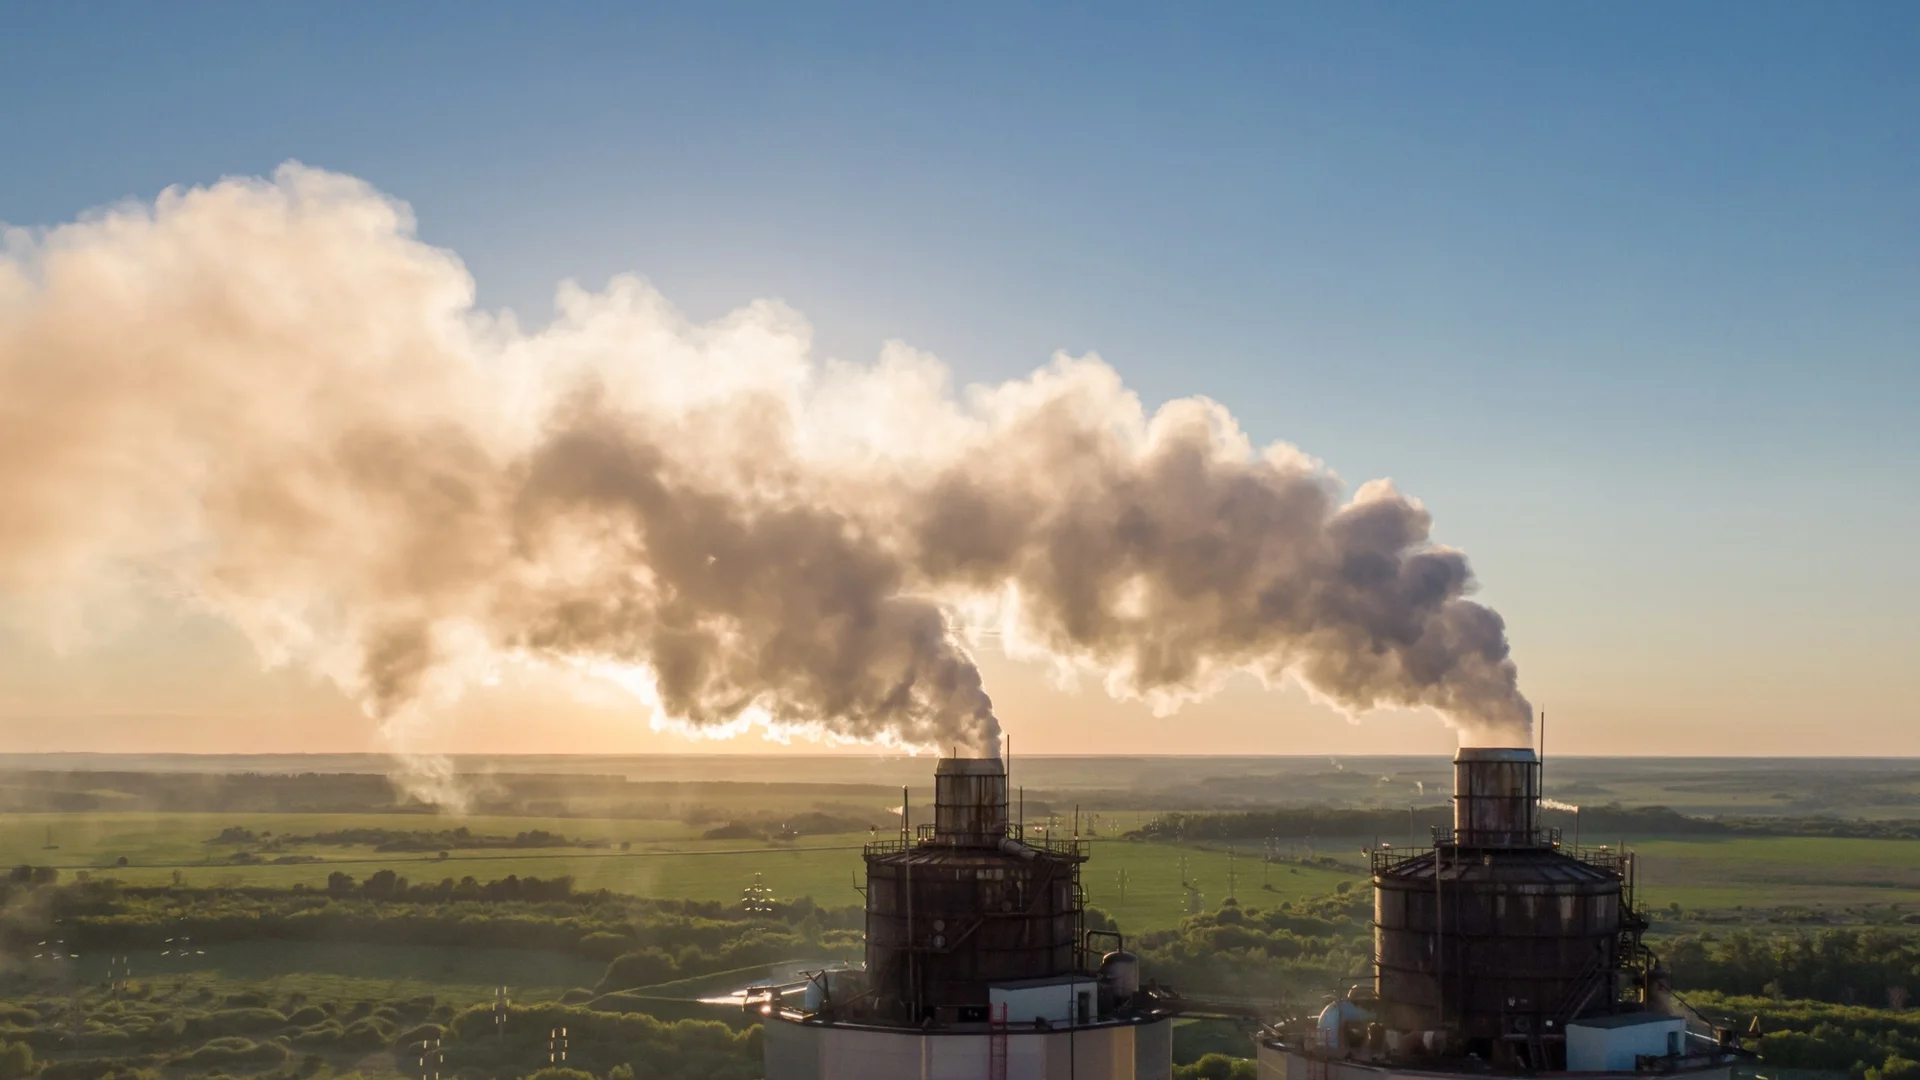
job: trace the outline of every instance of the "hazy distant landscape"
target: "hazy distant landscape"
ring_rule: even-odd
[[[856,904],[861,843],[898,830],[903,785],[915,822],[930,804],[930,757],[497,757],[454,760],[465,810],[433,806],[408,793],[403,765],[374,755],[251,757],[14,755],[0,761],[0,863],[103,873],[131,882],[322,887],[331,873],[390,869],[414,879],[570,876],[579,887],[648,897],[730,902],[758,874],[778,896]],[[1451,766],[1445,758],[1092,758],[1016,757],[1012,777],[1031,829],[1073,830],[1096,845],[1086,882],[1091,901],[1138,931],[1172,926],[1190,903],[1179,869],[1209,903],[1232,891],[1257,889],[1266,857],[1332,860],[1266,880],[1284,895],[1328,889],[1336,877],[1360,875],[1362,846],[1424,844],[1430,827],[1447,821]],[[1550,758],[1545,793],[1582,811],[1545,810],[1545,822],[1586,846],[1627,842],[1642,852],[1643,901],[1695,911],[1808,907],[1842,913],[1863,904],[1920,903],[1920,762],[1897,760],[1622,759]]]
[[[468,810],[431,805],[408,793],[399,764],[380,757],[53,756],[0,759],[0,863],[11,867],[0,988],[25,1008],[10,1021],[56,1080],[105,1075],[105,1048],[153,1046],[135,1058],[165,1068],[218,1059],[233,1068],[397,1072],[409,1039],[490,1030],[496,993],[505,986],[521,1055],[538,1060],[541,1024],[601,1031],[608,1015],[641,1025],[674,1075],[754,1075],[755,1030],[737,1010],[697,1000],[813,964],[859,959],[861,844],[899,829],[902,783],[916,825],[930,804],[928,757],[459,758],[454,765]],[[1145,955],[1149,974],[1190,992],[1231,993],[1304,1009],[1364,972],[1369,908],[1364,847],[1424,843],[1429,826],[1446,822],[1451,763],[1439,758],[1015,758],[1028,830],[1078,830],[1092,847],[1084,881],[1095,924],[1116,926]],[[1741,993],[1820,1002],[1801,1028],[1827,1023],[1819,1009],[1880,1006],[1904,975],[1868,974],[1794,993],[1781,983],[1805,963],[1774,971],[1754,958],[1822,934],[1826,951],[1869,949],[1884,967],[1920,949],[1920,768],[1906,760],[1548,759],[1547,794],[1580,807],[1579,844],[1627,845],[1639,854],[1639,902],[1652,919],[1655,947],[1674,955],[1678,986],[1707,1008],[1759,1012]],[[1241,1045],[1231,1024],[1183,1024],[1179,1059]],[[630,1056],[630,1033],[605,1035],[604,1067]],[[74,1001],[96,1011],[78,1039],[62,1025]],[[1575,843],[1572,812],[1547,810],[1547,823]],[[173,1043],[162,1019],[191,1018]],[[1841,1052],[1798,1049],[1814,1065]],[[139,1030],[98,1027],[117,1014]]]

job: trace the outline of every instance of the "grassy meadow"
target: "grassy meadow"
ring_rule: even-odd
[[[322,886],[336,870],[361,878],[385,868],[415,881],[573,876],[578,886],[652,898],[736,901],[757,876],[781,899],[809,897],[829,907],[860,903],[861,847],[871,832],[802,837],[790,842],[701,838],[704,828],[676,820],[493,815],[465,817],[420,814],[138,813],[18,813],[0,817],[0,865],[33,864],[109,877],[133,884]],[[1806,837],[1625,838],[1639,855],[1640,900],[1656,910],[1677,903],[1686,911],[1789,908],[1842,910],[1865,905],[1920,905],[1920,841]],[[1264,905],[1324,894],[1342,882],[1363,883],[1362,840],[1327,839],[1312,850],[1341,864],[1332,868],[1301,860],[1262,865],[1260,845],[1143,843],[1110,837],[1137,814],[1108,811],[1109,837],[1091,840],[1083,880],[1090,901],[1135,933],[1172,927],[1188,912],[1188,882],[1211,908],[1231,892],[1244,902]],[[417,830],[460,827],[478,834],[509,835],[536,829],[607,846],[435,852],[377,852],[366,846],[301,845],[298,862],[236,864],[228,860],[241,846],[209,842],[235,826],[264,835],[304,835],[353,829]]]
[[[678,821],[532,817],[451,817],[414,814],[50,813],[0,817],[0,866],[27,864],[58,867],[67,876],[81,871],[134,884],[325,886],[330,873],[345,872],[359,879],[385,868],[416,882],[471,876],[478,879],[572,876],[580,889],[601,889],[649,898],[736,901],[757,876],[780,899],[809,897],[826,906],[861,905],[862,848],[870,832],[804,837],[790,843],[702,839],[701,830]],[[1242,900],[1266,906],[1319,895],[1362,877],[1357,859],[1346,869],[1279,863],[1263,869],[1258,858],[1211,848],[1094,838],[1082,881],[1090,900],[1131,932],[1174,927],[1189,910],[1185,876],[1211,908],[1233,890]],[[444,860],[436,853],[376,853],[365,847],[300,846],[297,853],[320,861],[236,864],[228,860],[241,845],[209,843],[226,828],[246,828],[258,834],[304,835],[353,829],[409,830],[462,826],[477,834],[507,834],[542,829],[574,839],[609,842],[611,848],[449,851]]]
[[[1920,841],[1807,837],[1711,838],[1629,840],[1629,847],[1637,853],[1640,900],[1657,909],[1677,902],[1684,910],[1725,911],[1737,908],[1797,908],[1838,910],[1866,905],[1907,905],[1920,912]]]

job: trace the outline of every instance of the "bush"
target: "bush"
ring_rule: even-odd
[[[610,963],[606,972],[595,989],[601,992],[630,989],[671,981],[679,977],[679,966],[675,959],[657,946],[619,956]]]
[[[1230,1057],[1220,1053],[1208,1053],[1192,1064],[1175,1066],[1172,1073],[1174,1080],[1257,1080],[1258,1073],[1256,1061],[1250,1059]]]
[[[402,1050],[416,1046],[425,1040],[438,1040],[444,1037],[444,1030],[440,1025],[428,1023],[417,1026],[397,1036],[395,1040],[395,1047]]]
[[[196,1067],[229,1065],[248,1066],[273,1066],[283,1064],[289,1056],[288,1048],[275,1042],[256,1043],[243,1037],[229,1036],[211,1040],[195,1050],[169,1059],[168,1064],[173,1066]]]
[[[10,1041],[0,1044],[0,1080],[23,1080],[34,1072],[34,1056],[31,1048],[27,1043]]]
[[[1920,1062],[1896,1054],[1889,1057],[1881,1067],[1868,1069],[1866,1073],[1867,1080],[1920,1080]]]
[[[294,1045],[312,1048],[332,1047],[340,1043],[344,1035],[344,1028],[338,1021],[328,1020],[323,1023],[307,1028],[293,1035],[290,1040]]]
[[[147,1055],[133,1058],[113,1057],[67,1059],[46,1064],[37,1075],[41,1080],[164,1080],[159,1070],[147,1066],[155,1060]]]
[[[396,1030],[391,1022],[373,1017],[366,1017],[355,1021],[344,1029],[338,1041],[343,1048],[368,1051],[385,1048],[392,1043]]]
[[[288,1018],[277,1010],[261,1007],[246,1007],[220,1010],[197,1019],[192,1025],[200,1031],[209,1036],[249,1034],[279,1029],[287,1026]]]
[[[632,938],[627,935],[602,931],[598,931],[584,936],[579,940],[577,948],[581,954],[592,958],[611,960],[633,949],[636,943]]]

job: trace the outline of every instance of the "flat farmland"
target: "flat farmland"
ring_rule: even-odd
[[[645,897],[735,901],[758,873],[783,897],[811,896],[827,904],[859,903],[853,883],[866,833],[804,838],[792,845],[771,845],[759,840],[702,840],[699,829],[674,820],[438,816],[407,814],[142,814],[82,813],[13,815],[0,822],[0,865],[30,864],[59,867],[66,875],[82,870],[137,884],[159,884],[178,879],[189,885],[324,886],[330,873],[343,872],[360,879],[385,868],[416,882],[471,876],[484,882],[508,877],[573,877],[581,889],[601,888]],[[230,826],[280,836],[328,833],[351,829],[436,830],[464,827],[477,835],[515,835],[538,828],[576,840],[605,841],[607,848],[452,849],[442,859],[437,852],[378,852],[367,846],[297,845],[283,852],[318,861],[233,863],[229,858],[239,847],[208,842]]]
[[[467,828],[476,835],[511,835],[541,829],[573,840],[641,844],[697,838],[703,829],[675,820],[508,816],[454,816],[391,813],[379,814],[204,812],[179,813],[89,812],[11,814],[0,817],[0,862],[9,865],[28,863],[73,867],[114,865],[122,856],[133,864],[173,867],[222,862],[240,847],[211,841],[228,827],[242,827],[264,836],[312,835],[362,829],[381,829],[399,832]],[[303,845],[287,848],[286,854],[369,858],[370,848]]]
[[[462,818],[407,814],[146,814],[76,813],[12,815],[0,821],[0,865],[53,865],[69,876],[81,870],[135,884],[159,884],[178,879],[189,885],[323,886],[334,871],[362,878],[385,868],[418,883],[446,878],[573,877],[581,889],[601,888],[642,897],[734,901],[757,876],[781,898],[809,897],[828,906],[861,904],[862,848],[870,833],[806,837],[791,845],[748,840],[709,840],[679,821],[504,817]],[[1091,840],[1082,879],[1091,903],[1113,915],[1128,932],[1173,927],[1187,913],[1188,895],[1182,879],[1192,882],[1209,910],[1227,895],[1230,879],[1241,902],[1262,907],[1323,894],[1358,875],[1319,867],[1272,865],[1264,876],[1258,859],[1191,847],[1120,840]],[[208,843],[229,826],[281,835],[311,835],[348,829],[433,830],[461,827],[482,835],[511,835],[539,828],[574,839],[607,841],[612,847],[450,851],[444,860],[435,853],[382,853],[363,847],[296,846],[287,850],[320,861],[231,863],[236,846]]]
[[[1839,908],[1869,904],[1920,904],[1920,841],[1797,837],[1767,837],[1635,841],[1628,845],[1639,855],[1638,878],[1642,904],[1661,908],[1677,902],[1686,910],[1778,907]]]
[[[0,865],[31,864],[111,876],[130,883],[159,884],[179,877],[190,885],[322,885],[335,870],[361,879],[383,868],[418,881],[572,876],[578,885],[647,897],[734,901],[757,874],[781,898],[808,896],[829,906],[860,904],[861,848],[869,832],[805,837],[793,844],[702,839],[702,828],[678,820],[400,814],[100,813],[11,814],[0,820]],[[1856,839],[1704,838],[1636,840],[1642,904],[1660,909],[1677,902],[1686,910],[1795,907],[1838,909],[1869,904],[1920,904],[1920,841]],[[1111,913],[1130,933],[1172,927],[1187,913],[1189,881],[1209,910],[1232,891],[1242,903],[1262,907],[1328,893],[1343,881],[1365,884],[1357,865],[1332,868],[1291,863],[1261,864],[1259,845],[1240,845],[1230,865],[1225,849],[1098,838],[1082,877],[1090,903]],[[377,852],[366,846],[297,845],[285,852],[320,861],[231,863],[236,846],[208,842],[236,825],[259,834],[311,835],[348,829],[435,830],[465,827],[475,834],[503,836],[539,829],[606,847],[450,850],[444,860],[435,852]],[[1326,840],[1317,849],[1356,865],[1358,841]],[[1133,815],[1102,815],[1116,828]]]
[[[1351,871],[1278,863],[1263,868],[1258,859],[1239,856],[1230,859],[1225,851],[1165,844],[1102,840],[1091,845],[1092,857],[1083,869],[1082,879],[1090,904],[1112,914],[1124,932],[1133,933],[1175,927],[1187,913],[1188,893],[1182,882],[1182,871],[1199,892],[1203,910],[1214,910],[1228,895],[1231,880],[1233,896],[1244,906],[1264,908],[1326,895],[1345,882],[1358,889],[1365,882],[1362,876]]]

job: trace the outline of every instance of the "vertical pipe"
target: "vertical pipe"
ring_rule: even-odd
[[[903,854],[903,876],[905,893],[906,931],[905,945],[907,960],[908,990],[912,1022],[918,1024],[921,1020],[921,997],[918,979],[917,942],[914,931],[913,889],[911,876],[912,854],[910,850]]]
[[[906,959],[908,987],[908,1001],[913,1022],[918,1023],[920,1019],[919,989],[917,979],[917,965],[914,950],[913,892],[911,881],[911,847],[909,818],[910,802],[910,788],[903,784],[902,823],[902,867],[905,897],[906,929],[905,939],[902,944],[906,952]]]
[[[1070,985],[1069,990],[1069,1080],[1077,1080],[1077,1047],[1078,1017],[1077,1002],[1075,998],[1078,989]]]
[[[1435,890],[1435,918],[1436,1012],[1439,1028],[1445,1030],[1445,978],[1443,892],[1441,877],[1442,847],[1437,843],[1434,848]]]

